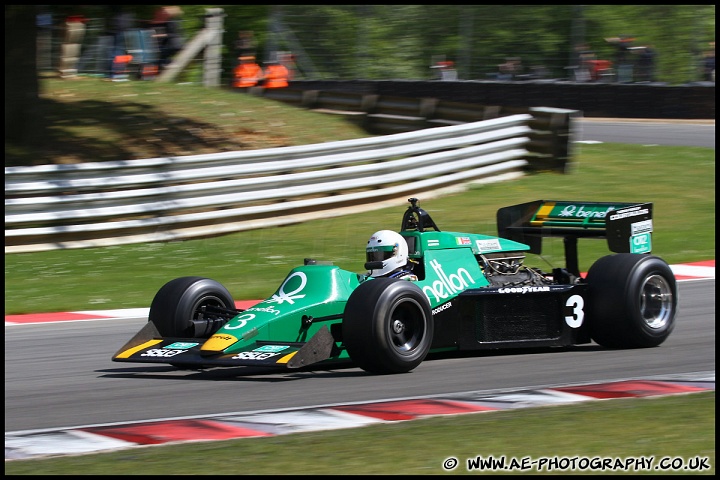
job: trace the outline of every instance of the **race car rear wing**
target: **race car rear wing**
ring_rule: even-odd
[[[506,207],[498,209],[497,216],[498,233],[500,237],[520,242],[529,246],[531,253],[540,254],[542,250],[542,237],[560,237],[564,238],[566,267],[569,272],[579,275],[577,244],[577,238],[606,238],[609,250],[618,253],[651,253],[652,213],[652,203],[639,204],[616,202],[584,202],[540,200]]]

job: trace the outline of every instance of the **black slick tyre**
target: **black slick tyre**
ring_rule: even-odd
[[[355,289],[348,300],[343,318],[342,330],[343,342],[353,362],[361,368],[371,373],[382,374],[407,373],[418,366],[426,357],[432,343],[434,325],[429,301],[421,289],[411,282],[404,280],[377,278],[365,282]]]
[[[208,338],[224,323],[223,319],[207,311],[208,307],[219,307],[225,309],[235,309],[234,301],[228,290],[218,282],[207,278],[193,276],[177,278],[165,284],[157,293],[152,301],[149,313],[149,321],[153,322],[161,335],[165,337],[200,338]]]
[[[601,346],[612,348],[641,348],[658,346],[666,340],[674,328],[678,306],[677,286],[675,276],[667,263],[658,257],[640,254],[621,253],[602,257],[591,266],[587,276],[589,300],[588,311],[592,339]]]

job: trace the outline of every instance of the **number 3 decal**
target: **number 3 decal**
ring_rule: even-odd
[[[583,309],[584,305],[584,299],[579,295],[573,295],[568,298],[566,302],[566,306],[572,309],[572,316],[566,316],[565,319],[566,323],[572,328],[578,328],[582,325],[584,317],[584,313]]]
[[[249,313],[244,313],[244,314],[236,318],[235,321],[238,322],[235,326],[228,326],[227,323],[224,327],[226,330],[231,329],[235,329],[242,328],[246,326],[248,321],[255,319],[255,314]]]

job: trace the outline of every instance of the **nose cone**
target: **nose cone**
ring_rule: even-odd
[[[232,335],[225,333],[220,333],[212,335],[202,346],[200,351],[203,353],[219,353],[223,351],[228,347],[232,345],[238,341],[238,338]]]

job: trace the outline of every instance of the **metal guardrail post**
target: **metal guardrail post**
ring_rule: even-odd
[[[222,9],[214,9],[207,9],[206,26],[190,41],[185,46],[174,58],[172,62],[157,76],[156,81],[163,82],[168,82],[174,80],[181,71],[201,52],[205,49],[205,69],[215,71],[207,71],[203,73],[207,87],[208,82],[216,82],[219,86],[220,68],[220,46],[222,42],[222,28],[223,18]]]
[[[208,8],[206,11],[206,28],[214,34],[208,37],[208,44],[205,48],[204,58],[203,81],[205,87],[216,87],[220,86],[220,82],[222,67],[222,39],[224,14],[222,8]]]

